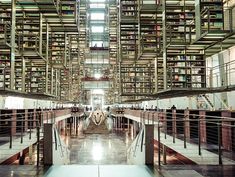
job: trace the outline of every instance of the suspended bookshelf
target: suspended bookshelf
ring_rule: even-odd
[[[224,30],[224,15],[223,0],[196,0],[195,2],[196,22],[196,27],[197,38],[202,37],[200,36],[207,32],[219,31]]]
[[[135,65],[129,65],[121,66],[121,70],[122,86],[121,84],[122,91],[122,95],[129,95],[133,94],[138,95],[148,95],[152,93],[154,88],[153,83],[154,73],[154,69],[153,65],[147,64],[137,64]]]
[[[164,66],[166,70],[163,76],[166,75],[164,79],[166,83],[166,89],[179,89],[206,88],[206,77],[205,73],[206,69],[205,64],[205,58],[203,49],[194,48],[191,44],[196,38],[195,27],[195,6],[194,1],[182,1],[178,4],[177,4],[170,0],[166,0],[163,6],[163,11],[165,11],[163,22],[163,28],[167,29],[163,33],[163,47],[164,51],[163,60],[167,61],[163,65],[163,72],[164,70]]]
[[[46,93],[46,71],[45,62],[43,62],[40,60],[28,60],[26,61],[25,86],[26,92],[33,93]]]
[[[6,89],[4,88],[10,89],[10,69],[11,65],[10,60],[10,41],[11,27],[10,23],[11,19],[11,16],[10,11],[7,10],[11,7],[11,5],[7,3],[2,3],[4,4],[0,4],[0,12],[1,10],[0,17],[0,89]]]
[[[64,62],[65,58],[65,42],[66,38],[64,33],[52,33],[50,36],[50,43],[51,57],[51,61],[52,65],[62,66],[63,65],[65,61]]]

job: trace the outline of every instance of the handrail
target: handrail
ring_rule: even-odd
[[[235,163],[235,159],[233,159],[231,154],[235,145],[235,140],[231,133],[235,130],[235,119],[230,117],[219,116],[215,116],[203,114],[195,113],[190,113],[190,110],[184,113],[176,113],[177,110],[168,110],[172,112],[160,111],[156,111],[157,113],[161,113],[162,115],[155,116],[153,119],[154,121],[149,122],[155,125],[158,121],[160,126],[157,132],[163,136],[161,142],[168,144],[171,140],[175,144],[180,145],[186,149],[192,147],[198,149],[198,156],[205,156],[205,151],[209,151],[209,158],[218,159],[218,164],[227,163]],[[134,115],[139,118],[138,122],[142,122],[142,119],[148,119],[147,113],[144,117]],[[129,113],[125,110],[126,115],[130,114],[130,115],[134,114],[134,111],[130,111]],[[178,148],[173,145],[172,148],[176,148],[176,150],[181,152]],[[130,150],[134,151],[132,145]],[[222,151],[226,151],[226,153],[222,153]],[[190,159],[192,157],[189,155]],[[187,158],[187,154],[185,154]],[[197,159],[196,161],[201,159]],[[187,151],[184,152],[187,153]]]
[[[205,117],[212,118],[218,118],[216,119],[208,119],[209,120],[214,120],[223,119],[224,122],[224,118],[225,119],[232,121],[235,121],[235,119],[230,117],[221,116],[217,116],[205,115]],[[160,113],[165,113],[173,115],[174,114],[176,115],[180,115],[184,116],[186,114],[182,113],[166,112],[166,109],[162,110],[164,111],[154,111]],[[192,116],[194,115],[202,117],[201,116],[203,115],[197,114],[188,114],[186,115]],[[131,111],[135,111],[137,110],[125,109]],[[207,119],[203,119],[203,120],[207,120]],[[139,110],[142,111],[144,110]],[[203,109],[202,111],[204,111]],[[153,112],[152,110],[151,112]]]

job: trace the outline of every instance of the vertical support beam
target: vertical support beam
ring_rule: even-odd
[[[158,119],[158,126],[157,124],[158,131],[157,129],[158,135],[158,167],[160,170],[161,166],[161,148],[160,150],[161,146],[160,133],[160,124],[159,126],[160,121]]]
[[[155,82],[154,87],[155,87],[155,91],[153,92],[157,93],[158,91],[158,61],[156,56],[154,63],[154,74],[155,78],[154,76],[155,80],[154,78]]]
[[[26,66],[26,62],[24,57],[22,57],[22,78],[21,83],[22,81],[22,87],[21,85],[22,92],[25,92],[25,80],[26,70],[25,72]]]
[[[199,114],[200,118],[199,116],[200,122],[200,134],[198,136],[200,135],[201,139],[201,142],[206,143],[207,141],[206,130],[207,132],[206,127],[206,119],[205,121],[206,112],[204,111],[199,111]]]
[[[67,62],[67,33],[65,33],[65,38],[64,39],[65,43],[64,46],[65,44],[64,57],[64,65],[66,68]]]
[[[58,96],[58,70],[56,70],[55,72],[56,76],[55,74],[55,81],[56,79],[55,84],[55,95]]]
[[[201,121],[199,116],[198,123],[198,154],[201,155]]]
[[[43,31],[43,24],[42,17],[42,13],[40,13],[39,16],[39,54],[42,55],[42,45]]]
[[[200,0],[196,0],[195,3],[195,20],[196,30],[197,28],[196,33],[196,39],[199,39],[201,36],[202,31],[201,28],[201,3],[200,5],[201,1]]]
[[[221,123],[219,122],[217,123],[218,129],[218,147],[219,161],[219,165],[222,165],[222,153],[221,144],[222,144],[221,141],[222,143],[221,138],[222,140],[221,133]]]
[[[53,124],[51,123],[47,123],[49,124],[44,124],[44,140],[47,140],[42,142],[44,142],[43,156],[44,160],[44,165],[53,165]]]
[[[49,65],[49,27],[47,22],[46,27],[46,77],[45,75],[46,80],[45,83],[46,81],[45,86],[45,92],[48,93],[48,81],[49,77],[48,79]]]
[[[28,111],[29,110],[25,109],[25,117],[24,115],[25,119],[24,122],[21,123],[24,123],[24,132],[27,132],[28,128],[29,117],[28,116]],[[22,114],[22,116],[23,116],[23,115]]]
[[[54,92],[53,89],[54,91],[54,76],[53,78],[54,74],[54,69],[51,65],[51,91],[50,92],[53,96]],[[56,94],[55,93],[55,95],[56,95]]]
[[[175,143],[175,140],[177,132],[176,118],[176,110],[172,110],[172,127],[173,139],[173,143]]]
[[[221,67],[219,67],[219,76],[221,85],[219,84],[218,86],[226,87],[229,86],[228,80],[229,74],[228,75],[229,69],[228,71],[228,66],[229,65],[225,64],[225,58],[223,54],[224,53],[220,53],[218,56],[219,58],[218,62]],[[228,97],[227,92],[221,92],[223,93],[219,93],[221,94],[217,96],[221,98],[219,99],[221,108],[227,109],[226,108]]]
[[[232,129],[235,127],[232,127],[232,123],[231,120],[227,119],[227,117],[231,117],[231,111],[223,111],[222,113],[221,111],[222,121],[222,147],[227,150],[230,151],[232,150],[233,142],[232,136],[233,138],[232,131],[233,133]]]
[[[39,166],[40,159],[39,159],[40,158],[40,153],[39,153],[39,150],[40,150],[40,127],[37,127],[37,166]],[[44,147],[46,147],[44,146]],[[46,149],[44,148],[44,149]],[[43,155],[44,155],[44,154]]]
[[[162,5],[163,10],[162,17],[162,23],[163,39],[163,74],[164,90],[168,89],[167,88],[167,47],[166,49],[167,43],[166,27],[166,0],[163,0]]]
[[[185,141],[185,149],[186,147],[186,140],[189,139],[190,139],[190,124],[189,115],[189,111],[187,108],[184,113],[185,118],[184,119],[184,127]]]
[[[153,165],[154,163],[154,125],[145,125],[145,164],[148,165]]]
[[[11,64],[10,79],[10,89],[15,89],[15,45],[16,47],[15,40],[16,23],[16,0],[11,0],[11,38],[10,42],[11,46],[11,62],[10,66]]]

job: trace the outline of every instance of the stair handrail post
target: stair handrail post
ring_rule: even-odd
[[[40,144],[40,128],[41,127],[37,126],[37,166],[39,166],[39,152],[40,146],[39,148]]]
[[[198,121],[198,155],[201,155],[201,129],[200,131],[201,125],[200,126],[201,123],[201,116],[199,116]]]
[[[161,142],[160,137],[160,122],[158,117],[158,121],[156,122],[158,122],[157,126],[158,130],[158,167],[160,170],[161,166],[161,154],[160,145],[161,147],[160,140]]]

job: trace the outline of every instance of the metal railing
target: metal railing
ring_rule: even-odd
[[[212,88],[221,87],[225,87],[234,86],[235,84],[235,82],[233,78],[235,74],[235,61],[231,61],[220,65],[215,66],[208,69],[209,73],[207,73],[207,75],[208,87]]]
[[[41,161],[43,157],[42,155],[43,141],[42,142],[43,136],[43,123],[56,123],[56,118],[63,115],[67,115],[71,109],[62,109],[64,110],[59,109],[41,110],[31,109],[26,111],[25,109],[19,110],[5,110],[1,110],[0,119],[0,164],[3,163],[3,164],[10,158],[15,156],[19,153],[32,146],[34,152],[28,155],[32,158],[31,163],[38,165],[40,165]],[[56,137],[57,143],[56,149],[58,147],[63,148],[61,142]],[[62,149],[61,152],[64,155],[68,154],[67,150]]]
[[[210,164],[235,164],[235,119],[231,118],[235,116],[234,112],[207,111],[190,110],[163,110],[159,111],[145,111],[140,118],[140,122],[143,124],[156,124],[155,131],[158,135],[155,135],[156,140],[172,149],[176,151],[176,153],[178,149],[180,154],[185,152],[184,156],[189,159],[197,163]],[[132,112],[132,110],[126,110],[125,113],[126,114],[137,116],[137,112]],[[231,117],[222,116],[227,114],[231,112]],[[190,155],[187,150],[192,150]],[[202,159],[201,161],[196,161],[198,160],[195,158]]]
[[[40,129],[42,129],[42,127],[40,123],[40,117],[39,117],[35,115],[35,117],[30,113],[25,114],[23,113],[14,113],[12,114],[1,114],[0,117],[0,164],[5,162],[8,159],[23,151],[30,146],[34,146],[35,147],[39,146],[39,141],[41,140],[40,135]],[[39,158],[39,154],[36,149],[32,155],[31,153],[31,157],[35,157],[33,160],[35,164],[38,161],[40,161],[36,159]]]

